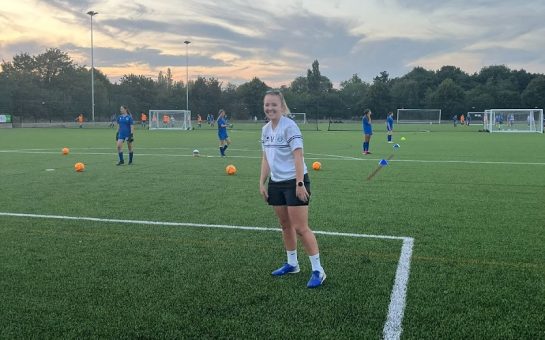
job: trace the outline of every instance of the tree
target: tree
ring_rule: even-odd
[[[39,80],[43,82],[44,84],[49,85],[54,81],[63,73],[69,72],[74,69],[74,65],[68,54],[58,49],[48,49],[46,52],[35,57],[36,74]]]
[[[391,89],[392,108],[418,108],[422,107],[420,98],[419,93],[419,84],[417,81],[410,79],[403,78],[393,82]]]
[[[457,113],[464,112],[465,108],[464,102],[465,94],[462,88],[458,85],[451,79],[447,78],[448,79],[443,80],[436,90],[429,92],[428,97],[428,102],[431,107],[436,108],[440,108],[444,114],[448,117],[452,113]]]
[[[387,72],[383,71],[376,77],[374,79],[373,83],[370,87],[365,98],[363,103],[366,108],[370,108],[375,116],[375,117],[383,119],[386,118],[387,112],[392,109],[391,106],[391,100],[389,82],[389,76]]]
[[[263,96],[265,95],[266,91],[270,89],[265,83],[255,76],[252,80],[241,85],[237,89],[237,94],[245,110],[244,111],[248,113],[249,117],[257,116],[258,118],[263,116]]]
[[[535,78],[531,81],[523,92],[521,96],[522,102],[524,107],[531,108],[537,107],[538,108],[545,108],[545,76],[540,76]]]
[[[351,118],[357,115],[358,112],[363,112],[364,108],[363,99],[366,97],[369,90],[369,84],[365,83],[357,74],[354,74],[350,80],[340,82],[340,89],[338,93],[341,102],[340,107],[342,110],[340,117],[347,118]]]
[[[120,104],[128,105],[132,112],[148,111],[154,107],[154,104],[157,93],[157,89],[153,80],[149,77],[139,75],[129,74],[122,77],[120,81],[119,88],[121,96],[125,101]]]

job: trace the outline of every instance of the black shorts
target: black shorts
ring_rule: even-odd
[[[299,199],[296,195],[296,179],[289,180],[285,181],[275,182],[269,179],[268,186],[268,204],[274,206],[305,206],[309,205],[309,201],[304,202]],[[308,174],[305,174],[303,179],[304,185],[306,189],[309,194],[309,200],[311,192],[310,189],[310,182]]]

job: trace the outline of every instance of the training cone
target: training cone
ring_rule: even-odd
[[[398,144],[394,144],[393,146],[394,150],[400,148],[400,145]]]
[[[389,164],[387,160],[386,159],[382,159],[379,161],[379,165],[382,167],[387,166]]]
[[[401,137],[400,140],[404,141],[407,139],[405,137]]]

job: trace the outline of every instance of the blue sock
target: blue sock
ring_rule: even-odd
[[[366,151],[366,142],[363,142],[362,149],[363,147],[363,151]]]
[[[133,152],[130,152],[129,155],[129,162],[132,162],[133,160]]]
[[[366,151],[369,151],[370,142],[367,142],[366,145]]]
[[[227,143],[225,146],[224,144],[224,153],[228,147]]]
[[[388,141],[392,141],[392,135],[388,135]]]
[[[124,162],[123,153],[124,152],[120,152],[118,153],[120,162]]]
[[[364,142],[364,146],[362,147],[364,147],[364,151],[368,151],[369,147],[369,143],[368,142]]]
[[[223,147],[221,147],[219,148],[221,156],[222,156],[226,155],[224,154],[224,150]]]

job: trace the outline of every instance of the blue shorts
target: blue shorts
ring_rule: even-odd
[[[228,133],[218,133],[219,140],[227,140],[225,139],[229,138],[227,134]]]
[[[372,135],[373,134],[371,129],[366,129],[368,130],[364,130],[364,135]]]
[[[130,132],[129,134],[125,134],[119,133],[118,136],[118,140],[122,140],[125,141],[129,139],[130,137]]]

